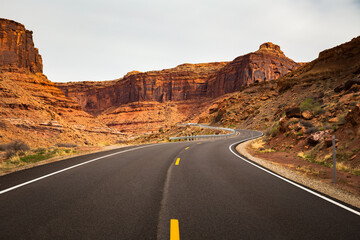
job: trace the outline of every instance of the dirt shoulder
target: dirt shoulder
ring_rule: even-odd
[[[356,176],[341,172],[337,172],[338,183],[334,185],[331,173],[331,169],[314,163],[308,162],[298,157],[294,154],[285,152],[259,152],[252,148],[251,142],[246,142],[238,145],[236,148],[237,151],[251,160],[275,172],[284,177],[311,188],[339,200],[349,204],[358,208],[360,208],[360,176]]]
[[[101,146],[85,147],[81,147],[77,148],[77,150],[75,154],[72,153],[64,155],[56,156],[40,161],[33,163],[22,163],[17,166],[13,165],[9,166],[4,162],[0,162],[0,176],[6,175],[15,172],[23,170],[50,163],[64,160],[75,157],[93,153],[110,150],[114,149],[121,148],[128,146],[129,145],[112,145],[110,146]]]

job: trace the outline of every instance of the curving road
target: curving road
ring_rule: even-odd
[[[201,141],[159,144],[125,148],[87,155],[26,170],[0,177],[0,239],[169,239],[171,230],[173,239],[189,239],[319,239],[357,239],[360,234],[360,222],[359,209],[347,208],[344,203],[340,206],[323,199],[253,165],[232,153],[234,143],[250,138],[250,131],[240,129],[240,135],[230,139],[211,141]],[[252,132],[256,137],[259,132]]]

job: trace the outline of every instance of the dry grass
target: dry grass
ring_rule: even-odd
[[[273,149],[265,149],[264,146],[266,143],[261,137],[260,139],[258,139],[252,142],[250,146],[251,146],[251,148],[259,152],[275,152],[275,150]]]

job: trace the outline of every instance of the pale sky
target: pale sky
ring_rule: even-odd
[[[24,24],[27,29],[32,30],[35,44],[43,58],[44,72],[50,80],[55,82],[112,80],[121,77],[131,70],[143,71],[158,70],[174,67],[183,63],[198,63],[220,61],[230,61],[239,56],[257,50],[260,44],[269,41],[279,45],[284,53],[290,58],[299,62],[311,61],[317,57],[319,52],[348,41],[360,34],[360,0],[243,0],[184,0],[178,1],[164,0],[0,0],[0,17],[10,19]]]

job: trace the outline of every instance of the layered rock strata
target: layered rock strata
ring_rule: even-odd
[[[11,20],[5,19],[0,18],[0,70],[6,70],[11,71],[22,70],[26,69],[33,73],[42,72],[43,67],[42,64],[42,59],[38,51],[34,46],[32,35],[32,31],[26,30],[24,25]]]
[[[160,102],[197,100],[201,99],[218,97],[224,94],[240,90],[241,87],[257,82],[273,80],[300,66],[301,65],[286,57],[277,45],[270,43],[266,43],[261,45],[258,51],[237,58],[231,62],[220,62],[200,64],[183,64],[173,68],[160,71],[152,71],[143,73],[137,72],[131,72],[124,77],[118,80],[102,82],[92,82],[58,83],[57,85],[66,95],[79,103],[84,110],[94,115],[98,115],[110,108],[116,108],[127,103],[153,101]]]
[[[34,45],[32,39],[32,32],[25,29],[23,25],[10,20],[0,19],[0,143],[8,142],[18,139],[22,139],[32,147],[40,147],[52,146],[59,143],[69,143],[81,145],[88,144],[97,144],[101,142],[115,142],[122,138],[119,132],[110,128],[82,110],[80,105],[71,99],[66,97],[62,91],[56,87],[54,83],[48,80],[46,76],[42,73],[42,66],[41,57]]]
[[[209,79],[208,84],[207,93],[209,97],[217,97],[227,93],[238,91],[243,87],[247,86],[254,83],[266,81],[274,80],[299,67],[301,65],[286,57],[278,45],[269,42],[261,45],[258,51],[238,57],[221,69],[213,78]]]

